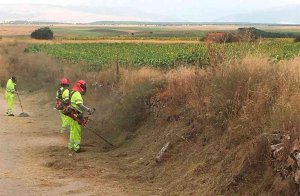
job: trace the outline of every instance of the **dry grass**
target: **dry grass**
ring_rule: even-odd
[[[28,91],[32,91],[40,89],[45,87],[45,86],[49,87],[56,88],[57,80],[58,77],[62,77],[64,74],[61,66],[59,62],[55,60],[44,54],[28,54],[28,55],[24,53],[25,45],[21,44],[13,43],[9,43],[1,46],[1,55],[3,59],[4,67],[3,65],[4,71],[0,73],[5,75],[7,77],[1,77],[1,84],[5,83],[7,79],[13,75],[17,76],[19,81],[18,86],[22,89],[27,89]],[[55,87],[51,86],[55,83]]]
[[[162,72],[157,70],[155,70],[145,67],[142,68],[137,70],[128,70],[122,69],[121,72],[120,84],[119,86],[121,91],[125,93],[129,91],[132,87],[133,86],[139,83],[142,83],[146,81],[153,82],[162,79]]]
[[[168,82],[168,86],[165,92],[171,97],[178,107],[186,106],[194,110],[197,115],[204,114],[203,110],[209,112],[208,116],[219,115],[221,114],[214,110],[220,110],[220,112],[225,113],[227,117],[231,117],[242,114],[249,115],[242,112],[248,111],[252,116],[259,111],[264,112],[272,107],[277,100],[287,99],[291,97],[298,96],[299,84],[299,71],[298,58],[291,62],[284,62],[280,64],[273,64],[266,58],[247,57],[239,64],[235,64],[222,66],[215,69],[210,69],[180,68],[169,72],[166,76]]]
[[[172,183],[166,193],[172,194],[183,191],[186,193],[198,187],[194,193],[201,195],[207,195],[245,193],[257,194],[271,192],[278,194],[285,189],[277,181],[276,173],[270,174],[270,164],[259,155],[264,148],[258,148],[252,143],[263,133],[272,133],[279,130],[283,133],[291,135],[293,139],[298,138],[299,134],[300,91],[299,58],[292,61],[288,61],[277,64],[272,63],[266,58],[247,57],[237,64],[224,65],[209,69],[180,68],[166,73],[167,83],[166,91],[161,94],[170,98],[164,103],[161,112],[166,116],[178,116],[177,120],[171,122],[171,126],[161,131],[160,136],[164,136],[163,144],[166,139],[173,142],[173,149],[170,153],[170,165],[177,161],[178,167],[171,168],[166,165],[160,175],[162,180],[168,181],[167,176],[174,179],[174,173],[184,172],[175,177],[178,182]],[[203,168],[211,173],[208,180],[202,181],[206,174],[205,172],[196,178],[194,173]],[[178,142],[178,135],[192,142],[188,145],[184,141]],[[200,185],[195,187],[191,186],[179,186],[187,182]],[[238,176],[242,176],[247,180],[237,180]],[[169,129],[176,133],[175,137],[171,134]],[[263,151],[263,156],[267,156],[267,151]],[[248,165],[248,159],[252,159]],[[181,156],[177,157],[179,152]]]
[[[3,25],[4,24],[0,25],[0,35],[5,36],[22,36],[26,35],[28,36],[39,26],[34,25],[30,26],[32,25]]]

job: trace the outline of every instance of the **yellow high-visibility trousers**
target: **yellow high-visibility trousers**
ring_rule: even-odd
[[[7,105],[7,110],[6,114],[8,115],[13,114],[12,109],[13,111],[14,96],[14,94],[12,93],[6,92],[5,95],[5,97]]]
[[[81,136],[81,125],[78,124],[78,122],[72,119],[71,118],[70,125],[70,135],[68,147],[70,150],[74,150],[76,152],[80,150]]]
[[[61,132],[65,132],[70,126],[70,124],[71,118],[63,114],[61,110],[59,110],[60,115],[62,123],[61,130]]]

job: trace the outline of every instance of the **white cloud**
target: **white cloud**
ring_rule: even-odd
[[[123,16],[111,14],[92,13],[81,11],[69,9],[62,7],[53,6],[45,5],[41,5],[23,4],[19,7],[14,5],[0,5],[0,20],[4,21],[5,20],[17,20],[40,21],[64,22],[92,22],[102,20],[114,21],[113,20],[119,21],[126,20],[130,21],[130,20],[134,21],[145,20],[143,21],[151,20],[148,18],[140,18],[129,16]]]
[[[228,15],[240,13],[254,12],[258,10],[263,10],[275,6],[282,6],[292,4],[300,4],[300,0],[229,0],[223,1],[225,0],[62,0],[53,0],[49,1],[41,0],[0,0],[0,4],[19,4],[20,6],[25,3],[55,5],[76,8],[76,12],[87,12],[87,9],[92,8],[97,7],[107,8],[106,15],[109,15],[110,8],[114,8],[116,10],[135,10],[137,14],[135,16],[144,13],[147,17],[152,15],[155,20],[164,20],[168,19],[182,21],[210,21]],[[94,19],[98,13],[93,12],[93,14],[89,17]],[[85,9],[80,9],[84,7],[87,8]]]

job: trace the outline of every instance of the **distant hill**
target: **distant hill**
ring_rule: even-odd
[[[177,26],[184,25],[228,25],[228,23],[219,23],[201,22],[157,22],[139,21],[98,21],[90,23],[87,24],[98,25],[153,25],[164,26],[168,26],[179,25]],[[235,25],[234,23],[233,25]],[[237,25],[239,25],[238,23]]]
[[[40,25],[44,25],[59,24],[65,24],[63,23],[58,22],[54,22],[48,21],[50,22],[40,21],[34,21],[18,20],[14,20],[12,21],[7,21],[4,23],[9,24],[27,24]]]
[[[257,11],[250,13],[232,15],[220,18],[215,21],[217,22],[239,22],[244,23],[242,22],[259,23],[267,23],[288,24],[300,24],[300,5],[295,5],[293,6],[288,6],[272,8],[264,10],[258,11]]]
[[[148,25],[167,26],[182,26],[189,25],[187,26],[198,25],[227,25],[246,26],[246,27],[253,26],[294,26],[294,24],[286,24],[266,23],[259,23],[239,22],[157,22],[139,21],[94,21],[96,22],[87,23],[85,24],[96,25]]]
[[[158,22],[138,21],[97,21],[93,22],[89,22],[87,23],[81,22],[76,22],[76,24],[83,25],[145,25],[166,26],[183,26],[204,25],[215,25],[219,26],[234,25],[241,27],[245,26],[246,27],[253,26],[251,27],[270,26],[295,26],[295,24],[286,24],[266,23],[258,23],[238,22]],[[7,21],[0,21],[0,25],[1,23],[10,24],[33,24],[42,25],[61,24],[73,24],[75,23],[67,22],[62,22],[46,21],[18,20],[11,20]]]
[[[75,7],[69,7],[49,5],[39,4],[0,4],[0,22],[9,21],[39,21],[48,22],[71,23],[87,23],[95,21],[147,21],[151,20],[148,14],[136,13],[133,12],[131,16],[130,13],[119,11],[119,13],[113,10],[110,13],[110,10],[102,11],[105,8],[99,8],[99,11],[94,10],[82,9]]]

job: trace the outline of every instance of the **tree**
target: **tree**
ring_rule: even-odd
[[[252,27],[248,28],[238,28],[238,34],[240,38],[241,41],[251,42],[256,40],[257,38],[258,40],[258,30],[256,28]]]
[[[297,36],[294,40],[294,42],[300,42],[300,36]]]
[[[54,37],[53,31],[48,27],[46,27],[38,29],[31,33],[31,38],[37,39],[52,40]]]

